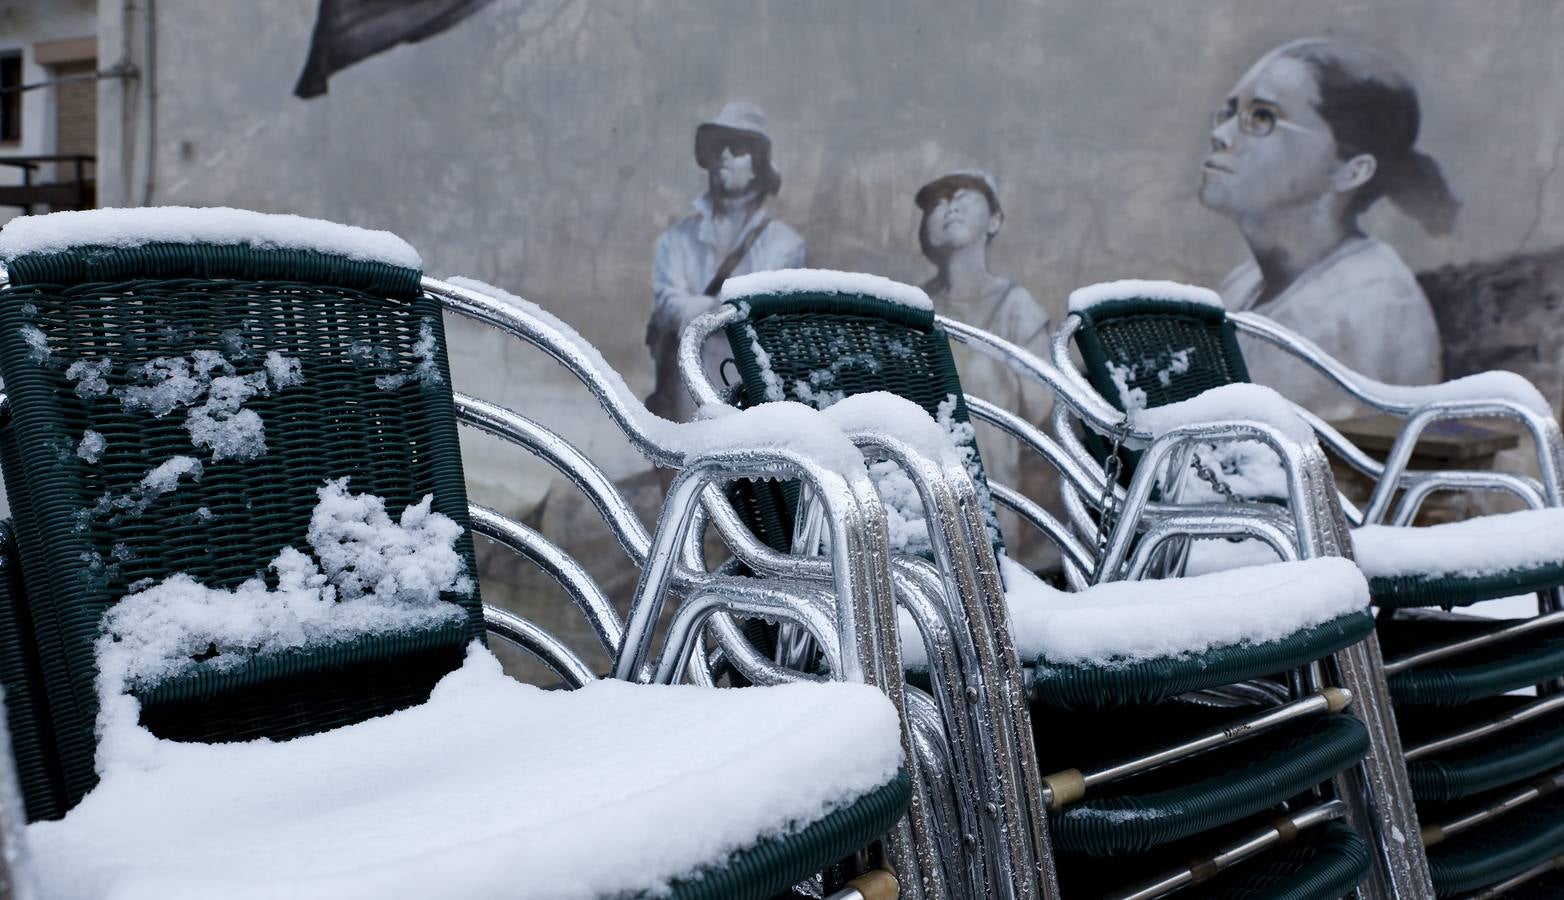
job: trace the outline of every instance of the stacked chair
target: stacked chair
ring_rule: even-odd
[[[795,270],[730,279],[724,288],[725,308],[696,320],[685,333],[679,359],[693,396],[700,403],[806,400],[827,409],[868,454],[899,463],[920,497],[901,517],[927,516],[929,547],[903,547],[933,557],[940,611],[960,622],[986,605],[999,653],[1023,664],[1023,702],[1012,705],[1010,720],[1028,720],[1038,792],[1021,797],[1048,812],[1027,836],[1047,876],[1037,881],[1039,896],[1148,898],[1174,893],[1218,897],[1335,898],[1361,889],[1373,896],[1424,896],[1429,890],[1399,757],[1386,705],[1365,580],[1346,561],[1345,530],[1319,449],[1293,440],[1301,424],[1291,416],[1199,423],[1146,442],[1152,459],[1164,459],[1213,434],[1230,432],[1266,441],[1304,470],[1294,482],[1296,507],[1286,513],[1202,509],[1189,516],[1148,501],[1153,487],[1144,475],[1116,494],[1100,467],[1082,465],[1035,427],[962,392],[948,345],[953,336],[1001,354],[1103,428],[1137,436],[1124,415],[1002,339],[938,319],[922,292],[878,278]],[[968,421],[973,411],[1019,437],[1081,490],[1119,497],[1117,520],[1100,546],[1088,547],[1028,499],[986,480]],[[1124,581],[1149,566],[1143,546],[1204,534],[1264,537],[1288,562],[1228,580]],[[913,665],[907,697],[948,694],[940,670],[954,668],[968,690],[968,710],[943,710],[951,754],[964,752],[962,714],[1007,704],[1006,692],[982,693],[986,674],[976,660],[945,664],[915,592],[901,592],[903,653]],[[780,549],[809,534],[813,510],[808,490],[774,485],[729,499],[708,494],[708,510],[719,522],[744,519],[760,544]],[[1060,592],[1004,558],[993,502],[1007,504],[1054,539],[1075,569],[1078,591]],[[1224,614],[1237,633],[1191,646],[1128,647],[1164,601],[1198,617],[1226,598],[1236,601]],[[940,434],[972,484],[950,510],[913,448],[932,458],[930,427]],[[725,398],[704,376],[701,348],[720,331],[727,339],[743,382]],[[1298,599],[1299,585],[1316,585],[1331,612],[1262,634],[1256,623]],[[982,782],[950,803],[965,839],[999,804]],[[731,657],[754,654],[755,631],[731,628],[718,634]],[[922,676],[914,634],[924,637],[930,669]],[[1074,632],[1110,636],[1085,651]],[[994,885],[980,883],[954,886],[980,897]],[[897,565],[918,572],[918,560],[901,555]],[[900,408],[878,398],[886,390],[902,398]]]
[[[1369,582],[1397,720],[1435,888],[1439,896],[1495,896],[1545,875],[1559,865],[1564,831],[1564,802],[1553,795],[1564,779],[1564,702],[1557,692],[1564,673],[1564,619],[1559,598],[1564,581],[1564,508],[1560,508],[1561,445],[1558,426],[1537,389],[1511,373],[1489,373],[1425,387],[1389,386],[1358,375],[1311,343],[1255,313],[1227,313],[1211,292],[1162,283],[1124,282],[1086,288],[1071,299],[1071,315],[1056,337],[1055,360],[1077,389],[1092,392],[1119,409],[1192,402],[1212,389],[1249,380],[1238,338],[1241,334],[1296,356],[1370,408],[1406,419],[1385,462],[1378,462],[1306,410],[1297,410],[1333,454],[1374,481],[1372,495],[1361,511],[1342,499],[1352,530],[1353,555]],[[1406,468],[1420,436],[1433,421],[1494,417],[1520,423],[1536,449],[1539,478],[1491,471],[1417,471]],[[1232,472],[1190,472],[1192,457],[1172,461],[1163,483],[1169,497],[1188,496],[1179,486],[1194,483],[1202,498],[1260,510],[1279,501],[1262,487],[1285,482],[1293,462],[1260,456],[1244,479],[1249,495],[1232,490]],[[1427,527],[1410,525],[1423,501],[1435,491],[1503,491],[1521,499],[1529,509]],[[1210,571],[1272,556],[1252,542],[1198,541],[1163,560],[1173,570]],[[1120,451],[1111,432],[1088,428],[1085,441],[1076,441],[1066,412],[1056,414],[1056,431],[1079,463],[1094,463]],[[1450,612],[1481,601],[1532,593],[1538,598],[1535,618],[1495,620]],[[1091,529],[1098,514],[1094,497],[1073,496],[1077,525]],[[1146,462],[1125,453],[1127,471]],[[1071,361],[1072,349],[1081,357],[1079,373]]]
[[[891,870],[915,872],[918,851],[905,814],[918,773],[906,727],[890,597],[882,510],[856,448],[820,414],[794,406],[688,429],[649,419],[591,349],[525,304],[422,277],[417,253],[391,235],[289,217],[220,210],[106,210],[13,220],[0,235],[7,280],[0,294],[0,372],[6,384],[0,451],[14,522],[0,528],[0,679],[27,829],[14,802],[3,808],[6,876],[52,897],[422,896],[770,898],[807,879],[842,898],[896,896]],[[442,313],[474,316],[538,346],[583,376],[642,450],[681,471],[657,533],[649,537],[590,461],[535,421],[451,391]],[[643,581],[626,622],[572,560],[536,532],[466,499],[457,420],[509,438],[569,473],[615,527]],[[738,478],[788,477],[810,485],[834,542],[808,583],[702,572],[685,552],[699,496]],[[722,691],[670,682],[710,680],[693,638],[715,612],[771,617],[805,631],[825,652],[828,682]],[[471,533],[512,548],[553,574],[591,622],[620,677],[603,680],[552,634],[480,600]],[[493,635],[540,656],[572,690],[544,691],[506,679],[483,645]],[[415,616],[343,621],[331,604],[412,593],[424,598]],[[290,590],[328,608],[322,619],[269,633],[264,625]],[[681,604],[658,654],[652,631],[668,596]],[[299,576],[299,562],[307,539],[322,561],[314,576]],[[420,527],[440,535],[432,549],[407,543]],[[149,633],[190,639],[169,649],[144,639]],[[421,564],[439,549],[446,579]],[[341,555],[368,543],[381,555]]]

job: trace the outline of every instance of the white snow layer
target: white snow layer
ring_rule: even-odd
[[[1213,388],[1187,400],[1151,408],[1129,410],[1129,416],[1134,428],[1149,432],[1154,440],[1180,426],[1208,422],[1253,421],[1272,426],[1295,442],[1309,444],[1314,440],[1312,429],[1295,411],[1290,401],[1272,389],[1261,385],[1246,383],[1234,383]]]
[[[889,781],[901,763],[898,723],[891,704],[871,686],[834,683],[725,690],[601,681],[574,691],[545,691],[508,679],[490,653],[474,644],[463,667],[444,678],[424,705],[328,732],[281,742],[199,744],[148,739],[144,757],[109,759],[102,782],[62,820],[36,823],[26,831],[34,864],[48,900],[178,900],[204,898],[327,900],[448,897],[571,900],[656,891],[763,837],[788,833]]]
[[[127,209],[113,208],[16,217],[0,229],[0,260],[8,261],[27,254],[63,252],[77,247],[129,248],[153,243],[247,245],[260,249],[294,249],[314,251],[415,269],[422,266],[420,257],[410,245],[390,232],[366,229],[292,215],[268,214],[229,208],[156,207]]]
[[[724,302],[760,296],[812,293],[848,295],[862,295],[922,310],[933,310],[933,304],[925,292],[918,288],[876,275],[820,269],[799,268],[758,272],[730,278],[725,281],[718,300]]]
[[[314,559],[288,546],[269,565],[279,581],[275,592],[258,576],[231,590],[208,587],[179,572],[124,598],[105,613],[98,660],[105,711],[116,707],[124,690],[149,687],[198,665],[193,658],[215,649],[219,653],[199,665],[217,669],[234,669],[252,657],[347,640],[355,636],[424,626],[466,615],[457,605],[441,601],[442,591],[470,594],[473,584],[455,544],[462,530],[453,520],[431,510],[432,495],[407,508],[394,523],[378,496],[349,494],[346,478],[325,482],[306,534]],[[179,456],[154,470],[141,484],[149,492],[163,493],[176,487],[178,477],[192,468],[199,478],[200,462]]]
[[[918,454],[944,464],[964,465],[965,460],[949,428],[938,423],[914,402],[887,391],[874,391],[843,398],[823,409],[826,416],[850,433],[857,430],[886,433],[905,443]],[[952,411],[955,402],[949,400]]]
[[[1080,312],[1100,304],[1119,300],[1138,299],[1157,301],[1176,301],[1199,304],[1220,309],[1224,307],[1218,294],[1210,289],[1170,281],[1127,279],[1089,285],[1072,291],[1068,299],[1068,312]]]
[[[1369,606],[1368,582],[1352,562],[1341,558],[1321,558],[1184,578],[1100,584],[1077,592],[1062,592],[1044,583],[1023,566],[1005,557],[1000,560],[1013,636],[1020,658],[1058,664],[1126,665],[1149,659],[1193,654],[1220,647],[1274,641]],[[927,668],[927,655],[911,622],[904,617],[901,629],[904,662],[910,668]]]
[[[1370,577],[1417,576],[1437,577],[1445,575],[1480,576],[1549,564],[1564,564],[1564,509],[1549,508],[1483,516],[1451,523],[1424,527],[1367,526],[1352,530],[1352,536],[1359,567]]]
[[[1359,377],[1366,391],[1374,396],[1415,407],[1421,407],[1437,402],[1472,400],[1508,400],[1519,404],[1538,414],[1551,418],[1553,413],[1546,399],[1532,383],[1517,373],[1501,370],[1478,373],[1431,385],[1394,385]]]

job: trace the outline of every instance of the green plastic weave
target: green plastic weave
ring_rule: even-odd
[[[12,285],[0,294],[0,368],[12,401],[15,450],[3,473],[16,515],[26,586],[69,807],[93,782],[94,644],[101,614],[136,582],[181,571],[208,585],[231,587],[256,574],[285,546],[302,547],[316,493],[327,478],[351,477],[350,490],[382,496],[393,515],[432,492],[435,509],[464,526],[458,548],[475,574],[439,303],[420,292],[418,271],[303,252],[191,245],[121,250],[90,249],[14,260],[9,267]],[[390,635],[320,652],[263,657],[227,674],[199,665],[194,673],[142,695],[144,720],[181,737],[211,741],[293,736],[359,720],[422,701],[440,674],[458,665],[466,643],[484,636],[477,592],[459,599],[467,616],[431,632]],[[131,367],[161,357],[188,357],[196,350],[223,351],[244,375],[257,371],[269,350],[303,362],[304,382],[245,402],[265,423],[267,452],[255,460],[215,460],[191,442],[181,409],[160,418],[124,408],[111,392],[132,384]],[[205,475],[154,501],[142,514],[87,515],[102,495],[128,496],[148,469],[177,455],[202,458]],[[82,396],[64,373],[73,360],[113,358],[108,394]],[[396,383],[396,376],[416,371],[420,334],[433,336],[433,377]],[[90,464],[73,452],[88,428],[108,440],[100,460]],[[245,701],[232,718],[214,717],[212,700],[238,697]],[[22,330],[38,329],[54,352],[40,360]],[[385,661],[416,660],[404,670]]]
[[[1419,607],[1440,607],[1447,610],[1488,600],[1532,594],[1564,585],[1564,564],[1549,564],[1540,566],[1484,576],[1455,576],[1428,577],[1418,576],[1375,577],[1368,580],[1374,604],[1384,609],[1401,609]]]
[[[1549,770],[1564,766],[1564,714],[1556,714],[1504,730],[1484,739],[1444,752],[1433,758],[1414,761],[1406,766],[1415,798],[1420,802],[1444,803],[1531,778]],[[1475,725],[1496,715],[1495,704],[1475,704],[1479,709],[1444,716],[1444,731],[1456,731],[1468,723]]]
[[[1457,706],[1474,700],[1495,696],[1564,676],[1564,630],[1554,629],[1537,632],[1395,674],[1388,678],[1392,699],[1399,705]],[[1392,620],[1379,623],[1380,635],[1388,658],[1393,659],[1417,648],[1448,643],[1514,624],[1517,619],[1488,622],[1421,620]]]
[[[1275,642],[1221,647],[1195,654],[1160,658],[1118,666],[1053,664],[1037,659],[1029,695],[1034,705],[1055,710],[1098,709],[1152,703],[1189,692],[1286,671],[1327,656],[1367,637],[1374,630],[1374,619],[1366,609],[1302,630]]]
[[[0,525],[0,682],[4,688],[4,700],[13,757],[28,821],[58,817],[62,812],[61,774],[58,767],[46,708],[42,700],[42,672],[36,648],[31,639],[31,615],[26,606],[19,560],[11,520],[4,520]]]
[[[1344,822],[1334,821],[1307,831],[1294,842],[1247,861],[1203,885],[1203,896],[1225,900],[1337,900],[1350,893],[1367,875],[1372,865],[1372,852],[1367,842]]]
[[[847,396],[884,390],[912,401],[933,417],[954,397],[950,420],[958,425],[971,422],[947,334],[935,324],[933,312],[863,295],[800,292],[777,295],[751,296],[732,305],[748,311],[745,319],[728,326],[726,332],[743,384],[742,403],[756,403],[756,398],[801,400],[830,391]],[[785,507],[777,509],[778,494],[770,491],[757,491],[752,500],[760,519],[750,523],[777,548],[784,533],[789,540],[798,497],[794,486],[780,496]],[[1003,553],[1003,542],[975,441],[967,440],[972,471],[996,553]],[[768,373],[780,382],[783,398],[768,394]],[[755,349],[757,343],[769,360],[764,368]]]
[[[1154,847],[1239,820],[1276,805],[1356,764],[1369,750],[1368,732],[1357,719],[1344,713],[1316,717],[1105,787],[1106,796],[1093,796],[1052,815],[1052,836],[1055,846],[1064,851],[1100,857],[1146,852]]]
[[[907,810],[911,796],[910,778],[903,769],[893,781],[873,791],[849,805],[828,814],[795,833],[781,837],[769,838],[735,852],[721,867],[705,872],[697,879],[675,882],[671,894],[642,896],[667,896],[674,900],[768,900],[839,860],[846,858],[889,831]]]
[[[1127,399],[1121,391],[1144,391],[1143,406],[1151,408],[1189,399],[1211,388],[1250,380],[1234,329],[1222,309],[1189,302],[1127,298],[1098,304],[1076,313],[1081,321],[1074,338],[1082,356],[1085,376],[1100,395],[1117,408],[1124,411]],[[1085,436],[1088,449],[1100,460],[1106,459],[1110,447],[1100,436],[1089,430]],[[1120,479],[1127,484],[1140,457],[1139,451],[1124,451],[1127,462]]]
[[[1524,806],[1470,832],[1458,835],[1428,849],[1428,857],[1434,886],[1439,897],[1456,896],[1509,878],[1557,855],[1564,846],[1564,797],[1556,796]]]

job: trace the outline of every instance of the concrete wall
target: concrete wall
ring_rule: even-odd
[[[1454,234],[1435,240],[1384,203],[1364,220],[1419,270],[1564,244],[1564,102],[1564,5],[1552,0],[1508,0],[1490,4],[1421,0],[1129,0],[950,3],[931,0],[705,0],[500,0],[443,35],[390,51],[336,75],[327,96],[306,103],[290,95],[315,22],[316,0],[159,0],[154,28],[156,100],[103,85],[100,144],[125,155],[118,176],[105,165],[104,201],[232,205],[315,216],[396,231],[420,248],[430,274],[468,273],[521,293],[569,319],[645,392],[651,366],[642,344],[653,239],[705,186],[691,156],[692,128],[731,97],[755,101],[769,113],[784,183],[775,211],[807,238],[810,265],[872,271],[916,282],[931,274],[918,251],[913,190],[949,167],[981,167],[997,176],[1008,222],[993,247],[994,269],[1020,281],[1059,318],[1069,289],[1109,277],[1163,277],[1213,284],[1247,253],[1230,223],[1200,208],[1194,194],[1212,108],[1261,53],[1293,37],[1324,33],[1356,37],[1400,55],[1419,88],[1425,115],[1421,146],[1440,161],[1464,208]],[[558,426],[621,477],[642,468],[640,461],[547,360],[474,327],[455,326],[457,384]],[[474,438],[467,447],[474,491],[513,513],[529,510],[546,486],[510,455]],[[146,47],[122,3],[103,0],[104,46]]]

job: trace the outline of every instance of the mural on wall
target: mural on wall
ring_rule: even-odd
[[[700,124],[695,131],[694,152],[697,165],[707,173],[707,190],[693,201],[695,212],[674,223],[657,239],[653,269],[653,304],[645,339],[655,368],[655,386],[646,403],[653,413],[676,422],[691,419],[695,411],[677,370],[677,346],[680,333],[691,320],[714,308],[723,283],[731,275],[804,266],[805,246],[800,234],[767,212],[767,202],[779,192],[782,179],[772,159],[772,142],[762,110],[747,102],[730,102],[712,119]],[[714,384],[722,384],[719,366],[726,353],[719,340],[707,342],[707,371]]]
[[[1421,117],[1416,92],[1389,57],[1374,49],[1328,39],[1304,39],[1283,45],[1262,57],[1238,82],[1213,117],[1209,153],[1201,168],[1199,198],[1203,204],[1233,220],[1253,256],[1226,276],[1218,291],[1230,309],[1256,311],[1303,335],[1358,372],[1388,383],[1425,384],[1443,378],[1440,333],[1432,305],[1395,249],[1359,229],[1358,217],[1384,197],[1436,235],[1450,232],[1458,207],[1436,162],[1416,146]],[[1247,353],[1253,380],[1274,386],[1328,420],[1352,411],[1350,398],[1297,361],[1274,352]]]

